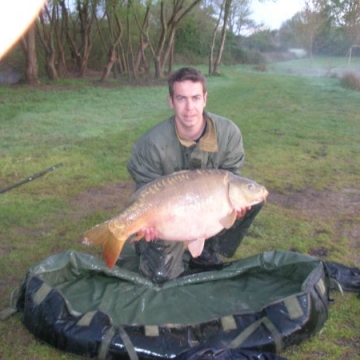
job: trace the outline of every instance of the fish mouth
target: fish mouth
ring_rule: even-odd
[[[254,201],[250,206],[252,206],[262,202],[266,203],[267,202],[267,198],[269,194],[269,192],[264,188],[260,196],[255,200]]]
[[[264,188],[263,192],[262,201],[266,203],[268,195],[269,195],[269,192]]]
[[[263,202],[266,203],[269,193],[264,187],[261,193],[258,197],[253,198],[252,201],[249,201],[248,206],[252,207],[253,206]]]

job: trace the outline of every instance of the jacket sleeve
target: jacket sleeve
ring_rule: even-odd
[[[136,142],[133,148],[132,155],[128,163],[127,167],[130,174],[136,184],[136,189],[137,189],[163,175],[163,167],[161,163],[161,158],[158,150],[156,146],[152,142],[145,139],[141,139]]]
[[[222,160],[219,166],[222,169],[230,171],[235,173],[239,173],[240,168],[243,166],[245,155],[242,135],[240,130],[234,123],[230,122],[230,126],[228,127],[228,131],[224,132],[219,140],[219,145],[223,152]]]

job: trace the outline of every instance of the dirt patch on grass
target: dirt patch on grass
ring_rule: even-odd
[[[76,210],[74,216],[78,219],[86,217],[89,213],[100,211],[106,211],[115,215],[128,205],[131,195],[135,189],[135,184],[130,181],[115,184],[111,184],[101,187],[88,189],[77,196],[73,199],[72,204]]]
[[[358,219],[360,212],[360,189],[350,188],[346,188],[340,191],[333,191],[327,190],[317,191],[313,189],[307,188],[302,190],[286,193],[282,193],[274,191],[270,191],[269,202],[290,210],[296,212],[301,219],[318,219],[335,227],[332,236],[335,242],[345,238],[348,239],[349,247],[348,251],[352,252],[352,260],[356,263],[360,263],[360,245],[359,241],[360,235],[360,227]],[[322,258],[326,258],[332,251],[324,245],[316,248],[310,249],[309,254],[315,256]],[[313,236],[319,236],[321,231],[327,232],[324,230],[320,230]]]
[[[295,192],[283,194],[283,193],[272,191],[270,192],[269,201],[285,208],[296,210],[318,217],[327,218],[337,216],[342,216],[345,214],[355,216],[360,213],[360,190],[350,188],[339,191],[328,191],[330,190],[317,191],[313,189],[306,188]]]

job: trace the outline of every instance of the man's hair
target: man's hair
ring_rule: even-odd
[[[193,82],[200,82],[202,85],[204,94],[206,91],[206,80],[204,75],[198,70],[194,68],[188,67],[184,67],[174,72],[170,75],[168,80],[169,92],[171,98],[173,98],[174,92],[174,83],[177,82],[181,82],[187,80],[189,80]]]

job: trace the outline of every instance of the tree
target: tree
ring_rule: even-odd
[[[305,3],[304,8],[299,14],[297,25],[297,32],[299,36],[300,41],[312,58],[313,52],[314,40],[316,36],[320,31],[322,27],[325,23],[327,19],[323,11],[326,4],[326,0],[306,0]]]
[[[263,52],[273,52],[279,50],[279,45],[277,39],[277,30],[261,29],[256,31],[245,39],[243,42],[246,47],[252,50]]]
[[[128,76],[131,78],[136,78],[137,76],[137,72],[134,66],[134,59],[135,59],[132,42],[131,20],[132,10],[133,9],[132,4],[132,0],[128,0],[128,2],[126,10],[126,19],[127,41],[127,52],[126,50],[127,55],[128,71]]]
[[[209,44],[214,26],[215,19],[212,17],[213,11],[210,7],[198,7],[192,11],[187,18],[182,21],[176,32],[176,40],[175,49],[176,55],[180,56],[181,62],[194,62],[203,61],[204,58],[208,58],[209,50]]]
[[[300,13],[296,13],[292,18],[287,20],[288,21],[283,22],[279,30],[279,37],[281,46],[287,48],[302,46],[298,44],[298,38],[296,34],[297,22],[298,24]]]
[[[353,44],[360,45],[360,2],[357,0],[328,0],[327,4],[331,11],[331,15],[334,22],[337,25],[344,28],[347,32],[352,41]]]
[[[335,56],[344,56],[347,52],[353,43],[350,39],[344,26],[336,21],[335,20],[331,9],[326,2],[321,11],[323,15],[324,22],[314,38],[313,45],[313,52],[319,54]],[[300,47],[304,46],[303,34],[299,34],[299,29],[298,25],[301,14],[297,13],[290,19],[283,23],[280,29],[280,42],[283,47]]]
[[[52,4],[52,8],[50,12],[49,6],[51,6],[51,3],[44,5],[43,11],[39,15],[39,22],[36,23],[36,29],[38,37],[44,50],[45,58],[45,65],[48,76],[50,80],[58,80],[59,77],[56,66],[56,60],[57,56],[54,43],[55,39],[55,28],[57,24],[57,19],[56,4]]]
[[[119,7],[119,3],[109,0],[105,0],[105,7],[104,16],[107,20],[107,28],[109,35],[105,37],[102,30],[102,24],[97,17],[95,17],[98,31],[104,48],[108,55],[107,62],[106,66],[104,68],[101,79],[102,82],[106,81],[112,70],[115,63],[117,62],[122,64],[121,71],[125,65],[124,63],[123,48],[121,42],[124,33],[122,23],[118,14]]]
[[[216,24],[213,31],[212,42],[211,40],[209,55],[209,65],[208,72],[209,74],[213,74],[214,52],[215,50],[216,38],[222,16],[224,5],[224,3],[221,3],[220,9]]]
[[[212,43],[211,44],[209,58],[209,74],[218,74],[218,68],[220,64],[225,45],[226,35],[227,28],[230,15],[230,11],[232,3],[232,0],[224,0],[221,4],[218,18],[216,26],[214,30]],[[214,61],[214,54],[216,38],[217,32],[221,24],[219,47],[218,45],[217,55]]]
[[[218,73],[218,68],[220,64],[225,46],[227,32],[239,35],[242,29],[242,28],[253,25],[253,21],[249,19],[251,12],[250,8],[251,0],[221,0],[221,2],[217,4],[215,0],[214,4],[219,10],[216,24],[213,32],[213,36],[210,47],[209,60],[209,74],[214,74]],[[218,44],[215,61],[214,59],[215,47]],[[217,37],[220,33],[220,38],[217,43]]]
[[[25,76],[27,84],[31,85],[35,85],[39,83],[38,74],[38,66],[36,50],[36,25],[34,22],[29,28],[27,32],[21,41],[25,56],[26,61],[25,70]]]
[[[144,71],[148,72],[149,66],[145,53],[146,48],[149,46],[148,34],[149,28],[150,18],[150,14],[151,2],[147,2],[142,22],[140,23],[139,17],[135,8],[134,9],[134,16],[138,27],[140,31],[139,36],[139,43],[138,50],[134,66],[135,71],[139,72],[142,65]]]
[[[153,57],[155,68],[155,78],[159,78],[164,76],[164,67],[174,50],[176,30],[180,22],[185,16],[189,14],[191,10],[201,2],[201,0],[197,0],[188,2],[184,0],[174,0],[171,6],[164,1],[160,1],[160,35],[158,38],[156,49],[152,48]],[[169,64],[168,72],[171,72],[172,66],[172,60]],[[170,12],[169,16],[166,16],[166,12]]]
[[[230,8],[229,21],[229,31],[235,34],[239,35],[244,27],[254,26],[254,22],[250,19],[251,11],[250,7],[251,3],[251,0],[233,0]]]
[[[27,73],[35,75],[36,51],[35,44],[40,45],[44,59],[45,69],[50,79],[55,80],[62,76],[67,76],[70,69],[78,75],[84,76],[90,63],[95,70],[103,70],[102,81],[106,80],[112,71],[116,74],[119,72],[135,78],[139,71],[148,70],[151,60],[154,65],[154,78],[164,77],[166,65],[168,73],[172,71],[176,51],[183,51],[187,59],[191,59],[188,49],[192,49],[197,60],[209,55],[210,73],[216,73],[222,60],[227,35],[240,32],[247,20],[251,0],[54,0],[48,0],[36,23],[36,40],[32,39],[31,30],[24,40],[24,50],[27,56]],[[232,49],[237,53],[238,42],[233,40]],[[179,47],[174,45],[179,41],[183,42]],[[33,48],[33,53],[28,52]]]
[[[92,45],[93,28],[95,21],[97,4],[96,0],[76,0],[76,9],[78,25],[75,21],[69,14],[69,10],[66,5],[64,0],[60,0],[60,4],[62,8],[62,15],[64,18],[64,23],[66,36],[71,53],[75,60],[76,66],[76,70],[82,77],[87,69],[87,65]],[[70,26],[70,21],[73,21],[72,26]]]

